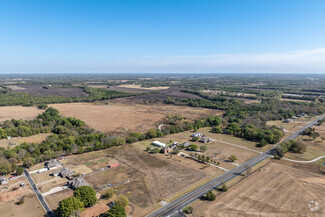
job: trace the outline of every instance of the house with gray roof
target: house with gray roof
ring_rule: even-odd
[[[70,169],[66,167],[61,169],[60,169],[53,172],[52,175],[55,176],[61,176],[62,178],[66,178],[71,179],[74,172],[75,171],[73,171]]]
[[[191,144],[189,142],[185,142],[181,144],[184,148],[189,147]]]
[[[212,141],[213,140],[207,137],[203,137],[198,141],[202,143],[207,143]]]
[[[52,159],[46,162],[45,163],[45,167],[49,168],[48,169],[48,170],[52,170],[62,166],[60,162],[61,161],[59,161],[55,159]]]
[[[68,186],[74,190],[78,188],[78,187],[85,186],[89,186],[89,184],[85,181],[83,177],[77,177],[79,178],[75,178],[72,180],[68,181]]]

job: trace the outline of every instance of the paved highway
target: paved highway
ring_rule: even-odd
[[[257,164],[271,156],[274,152],[277,145],[265,152],[253,158],[233,169],[214,179],[192,191],[184,195],[165,206],[151,214],[147,217],[165,216],[176,217],[184,216],[181,209],[190,204],[204,195],[209,191],[214,189],[221,185],[224,182],[226,182],[241,174],[249,168]],[[311,127],[317,123],[317,121],[325,117],[323,114],[322,116],[313,121],[296,131],[284,140],[282,141],[292,140],[298,137],[303,131],[309,127]]]
[[[46,212],[48,216],[53,217],[54,217],[54,215],[52,211],[43,197],[39,191],[37,187],[31,177],[28,171],[26,170],[28,169],[24,169],[25,176],[27,177],[28,181],[31,186],[33,190],[36,194],[38,199]]]

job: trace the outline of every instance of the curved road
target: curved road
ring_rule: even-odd
[[[287,158],[282,158],[282,159],[293,162],[300,163],[311,163],[319,160],[323,158],[325,158],[325,156],[322,156],[318,157],[312,160],[307,161],[303,161],[295,160]]]
[[[182,208],[190,204],[204,195],[209,191],[214,189],[221,185],[224,182],[226,182],[241,174],[249,168],[261,162],[274,154],[276,147],[279,143],[267,151],[253,158],[233,169],[214,179],[192,191],[184,195],[163,207],[148,216],[149,217],[163,216],[169,217],[173,217],[184,216],[183,211],[182,213]],[[299,136],[303,131],[309,127],[311,127],[316,124],[318,120],[323,119],[325,115],[323,115],[318,118],[296,131],[291,135],[282,141],[283,142],[289,140],[293,140]]]

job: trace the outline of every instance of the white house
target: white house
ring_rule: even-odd
[[[166,144],[158,141],[154,141],[153,140],[152,145],[159,147],[165,147],[166,145]]]

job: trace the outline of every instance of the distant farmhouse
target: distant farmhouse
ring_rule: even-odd
[[[79,177],[78,178],[74,178],[74,179],[69,181],[68,184],[69,187],[74,190],[78,188],[78,187],[85,186],[89,186],[89,184],[83,179],[85,178]]]
[[[207,143],[212,141],[213,140],[207,137],[203,137],[198,141],[202,143]]]
[[[166,146],[162,148],[161,148],[160,152],[165,154],[170,153],[173,151],[173,148],[171,148],[167,146]]]
[[[56,169],[62,166],[60,162],[61,161],[59,161],[55,159],[52,159],[50,160],[45,163],[45,167],[49,168],[47,169],[50,170]]]
[[[52,175],[55,176],[62,176],[60,177],[64,178],[72,179],[72,176],[74,172],[71,169],[67,168],[62,168],[64,169],[59,169],[53,172]]]

